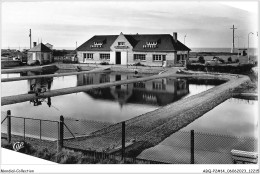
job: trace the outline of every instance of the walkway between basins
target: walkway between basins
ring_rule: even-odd
[[[235,76],[224,74],[178,74],[168,71],[164,73],[147,77],[121,81],[92,85],[74,87],[54,90],[45,93],[40,97],[49,97],[85,91],[97,88],[101,88],[124,84],[150,80],[158,78],[162,78],[170,76],[183,77],[208,78],[212,78],[224,80],[228,82],[193,96],[183,99],[151,112],[138,116],[126,121],[126,140],[127,142],[135,138],[135,143],[126,150],[131,152],[136,155],[145,149],[153,146],[162,141],[173,133],[184,127],[216,106],[232,96],[232,91],[237,87],[244,83],[248,82],[250,79],[246,76],[241,75]],[[81,149],[89,149],[99,151],[113,151],[113,148],[119,146],[121,143],[121,132],[121,124],[115,124],[99,131],[93,133],[89,136],[67,140],[64,142],[66,146]],[[2,105],[6,105],[21,102],[27,101],[32,99],[39,98],[33,94],[23,94],[14,96],[2,97]]]
[[[228,80],[226,83],[196,95],[183,99],[151,112],[138,116],[126,121],[126,142],[129,142],[134,139],[135,143],[126,149],[126,153],[132,156],[137,156],[142,151],[147,148],[154,146],[162,141],[173,133],[181,129],[219,104],[232,97],[232,91],[240,85],[249,81],[249,77],[245,76],[217,75],[201,75],[198,77],[224,79]],[[88,149],[99,151],[113,152],[113,149],[121,145],[121,124],[116,124],[109,127],[93,133],[87,137],[82,137],[65,141],[66,146],[85,150]],[[195,77],[198,75],[181,75],[187,77]],[[175,76],[179,76],[176,73]]]

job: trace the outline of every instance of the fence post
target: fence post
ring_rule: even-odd
[[[40,141],[41,139],[41,119],[40,121]]]
[[[8,143],[11,143],[11,112],[9,109],[7,112],[7,139]]]
[[[122,124],[122,151],[121,154],[122,152],[121,156],[122,161],[124,159],[125,151],[125,121],[123,121]]]
[[[191,162],[189,163],[194,164],[194,130],[191,130],[190,136],[190,140],[191,144],[190,143],[191,147],[190,145],[191,150],[190,148],[191,158]]]
[[[58,149],[61,150],[63,147],[63,140],[64,136],[63,138],[64,132],[64,118],[61,114],[60,118],[59,129],[60,129],[59,132],[59,142],[58,147],[59,145]]]
[[[25,117],[24,119],[24,142],[25,140]]]

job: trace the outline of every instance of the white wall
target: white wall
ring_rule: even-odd
[[[111,52],[110,53],[110,64],[115,64],[116,60],[115,62],[115,53],[116,55],[115,51]]]
[[[127,52],[121,52],[121,63],[122,65],[126,65],[127,63]]]

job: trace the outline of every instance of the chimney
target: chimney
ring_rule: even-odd
[[[33,42],[33,46],[34,48],[37,44],[37,42]]]
[[[175,42],[176,44],[177,42],[177,32],[173,32],[173,39]]]

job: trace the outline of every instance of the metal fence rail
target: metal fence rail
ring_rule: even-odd
[[[135,157],[139,154],[132,154],[125,150],[139,140],[139,133],[152,131],[148,125],[143,124],[132,128],[123,121],[113,126],[109,123],[100,122],[85,120],[65,119],[61,115],[59,121],[47,120],[12,116],[10,110],[6,114],[2,112],[1,123],[2,127],[1,132],[6,133],[8,142],[11,142],[11,138],[15,135],[29,142],[30,138],[36,139],[32,142],[36,144],[38,139],[38,145],[42,141],[46,140],[51,141],[58,141],[56,142],[58,152],[63,147],[71,149],[75,149],[81,151],[87,151],[95,156],[110,158],[110,157],[119,156],[123,160],[130,157]],[[231,152],[233,150],[258,153],[258,143],[257,139],[244,137],[238,137],[227,135],[197,132],[193,130],[189,132],[181,131],[176,132],[160,143],[157,147],[153,147],[145,150],[138,156],[139,160],[155,161],[155,163],[195,164],[230,164],[235,162]],[[157,150],[163,147],[160,152]]]
[[[10,124],[12,134],[21,136],[25,139],[26,137],[35,138],[42,140],[49,140],[53,141],[58,140],[58,130],[59,132],[58,126],[59,122],[57,121],[50,120],[46,120],[31,118],[21,117],[9,115],[5,116],[7,117],[4,117],[1,123],[2,129],[1,127],[1,132],[4,133],[8,133],[8,123],[9,119],[11,123],[11,126]]]

